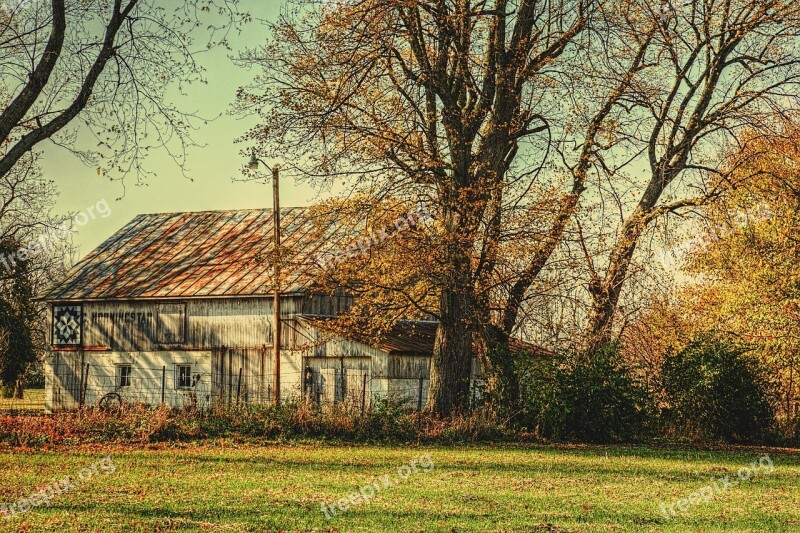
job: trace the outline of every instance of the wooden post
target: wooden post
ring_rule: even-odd
[[[470,402],[469,409],[471,413],[474,409],[476,400],[475,397],[476,388],[472,380],[471,379],[470,386]]]
[[[346,378],[344,361],[342,356],[340,359],[340,395],[342,403],[346,403]]]
[[[368,376],[367,373],[364,373],[363,378],[362,392],[361,405],[361,415],[363,416],[365,412],[366,395],[367,381]]]
[[[166,370],[166,366],[162,366],[162,373],[161,394],[161,401],[162,407],[165,403],[165,388]]]
[[[423,384],[424,378],[422,373],[420,373],[419,381],[418,398],[417,407],[417,411],[420,412],[422,411],[422,402]]]
[[[232,403],[233,377],[232,371],[233,365],[233,350],[228,350],[228,364],[227,373],[228,377],[227,396],[227,402],[226,406],[229,408]]]
[[[273,279],[273,343],[274,369],[274,403],[277,407],[280,403],[280,365],[281,331],[280,327],[281,255],[280,244],[281,240],[280,225],[279,173],[280,168],[277,164],[272,166],[273,204],[274,238]],[[258,158],[254,151],[247,167],[252,170],[258,169],[259,162],[270,168],[267,164]]]
[[[84,378],[84,367],[81,363],[80,370],[81,374],[79,384],[78,396],[79,409],[83,409],[83,400]]]
[[[85,404],[85,400],[89,371],[90,366],[87,362],[85,373],[85,378],[82,371],[82,382],[80,402],[80,407],[83,408]]]
[[[243,368],[240,367],[239,375],[238,380],[237,386],[236,401],[237,406],[239,405],[240,397],[241,387]]]
[[[304,396],[306,400],[311,401],[313,392],[313,371],[311,367],[306,363],[304,374],[304,378],[303,386]]]
[[[423,373],[420,373],[419,381],[418,398],[417,410],[418,422],[418,438],[421,433],[422,419],[423,415],[422,414],[422,404],[423,382],[424,378]]]

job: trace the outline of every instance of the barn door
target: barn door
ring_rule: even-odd
[[[324,368],[319,370],[319,379],[320,403],[327,403],[332,404],[336,403],[338,399],[337,390],[337,375],[338,373],[335,368]]]
[[[365,379],[368,375],[366,370],[355,368],[345,368],[345,380],[346,387],[344,393],[344,397],[345,401],[349,406],[357,408],[361,406],[363,400],[366,406],[368,406],[369,400],[368,388],[370,383],[366,383],[367,390],[365,390]]]

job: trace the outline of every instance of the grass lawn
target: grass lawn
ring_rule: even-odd
[[[763,455],[763,450],[740,449],[724,452],[663,450],[638,447],[576,447],[506,446],[422,447],[298,445],[239,446],[230,443],[137,449],[125,447],[84,447],[55,452],[0,451],[0,503],[10,503],[28,495],[57,477],[75,476],[109,453],[115,472],[106,475],[101,467],[94,476],[70,492],[55,497],[49,507],[41,506],[7,521],[0,517],[0,529],[33,531],[155,531],[180,530],[281,531],[800,531],[800,453],[768,451],[775,470],[725,491],[668,519],[660,512],[660,502],[673,503],[726,474],[731,476]],[[383,489],[367,504],[358,504],[328,520],[321,511],[321,502],[331,503],[386,475],[397,485]],[[397,468],[427,452],[434,466],[426,473],[422,467],[400,482]]]
[[[24,392],[24,398],[21,400],[0,398],[0,412],[7,411],[43,411],[44,407],[44,389],[26,389]]]

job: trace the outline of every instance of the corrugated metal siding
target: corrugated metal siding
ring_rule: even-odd
[[[428,395],[430,384],[430,380],[426,378],[423,381],[421,400],[420,395],[419,379],[388,379],[388,398],[395,402],[399,402],[409,409],[415,409],[421,404],[423,407],[427,402]]]
[[[432,355],[437,327],[437,323],[428,321],[411,321],[401,320],[389,331],[373,338],[354,331],[348,336],[363,345],[373,346],[382,351],[394,354],[419,355]],[[302,319],[316,328],[338,335],[336,328],[332,326],[332,316],[319,316],[303,315]]]
[[[303,303],[302,314],[306,315],[325,316],[337,316],[343,313],[353,305],[354,301],[354,297],[345,293],[341,290],[332,295],[311,293],[304,299]]]
[[[274,368],[271,350],[264,348],[259,349],[217,349],[212,352],[212,387],[215,404],[252,403],[269,403],[273,397]]]
[[[388,379],[417,379],[422,375],[426,380],[430,374],[430,370],[431,356],[408,356],[388,355]]]
[[[368,357],[310,357],[306,359],[306,364],[312,369],[312,383],[310,391],[306,383],[306,392],[310,393],[313,400],[319,404],[344,402],[352,406],[360,406],[363,401],[366,408],[371,404],[371,392],[372,360]],[[366,375],[366,389],[363,388]]]
[[[241,298],[231,299],[191,300],[166,304],[155,301],[91,302],[83,304],[84,321],[83,336],[83,346],[104,348],[116,351],[151,351],[179,346],[184,349],[209,349],[225,347],[258,347],[272,345],[272,308],[273,302],[271,298]],[[282,348],[292,348],[306,343],[296,319],[310,297],[286,296],[281,299],[282,331]]]
[[[56,410],[76,408],[80,400],[81,375],[83,370],[83,354],[71,352],[61,353],[56,352],[52,357],[52,368],[50,388],[47,392],[50,396],[47,402],[50,409]]]

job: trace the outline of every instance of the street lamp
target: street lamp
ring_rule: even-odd
[[[274,379],[274,402],[276,406],[280,406],[280,351],[281,339],[280,316],[280,245],[281,241],[280,230],[279,174],[279,166],[275,165],[271,167],[253,153],[248,164],[248,170],[258,170],[260,162],[272,172],[273,190],[274,244],[275,248],[274,269],[274,276],[273,323],[273,335]]]

